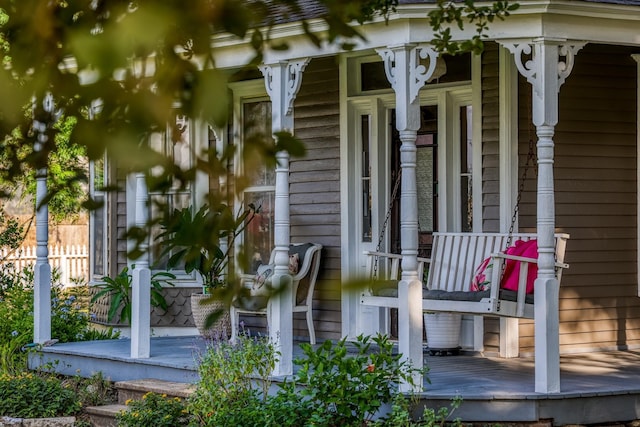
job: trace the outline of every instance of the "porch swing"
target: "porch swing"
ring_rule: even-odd
[[[423,284],[422,309],[426,312],[443,312],[534,319],[533,282],[537,274],[536,270],[528,271],[537,265],[536,233],[513,233],[526,176],[534,156],[533,142],[530,138],[528,158],[522,175],[509,233],[482,233],[434,232],[431,258],[418,258],[418,278]],[[364,253],[367,257],[367,275],[373,286],[361,295],[360,304],[385,308],[399,308],[396,282],[400,280],[402,255],[380,252],[381,244],[395,197],[393,196],[384,222],[376,251]],[[556,278],[560,284],[563,269],[568,268],[563,259],[569,234],[555,233]],[[400,173],[392,191],[395,195],[400,178]],[[425,269],[428,276],[423,280]]]

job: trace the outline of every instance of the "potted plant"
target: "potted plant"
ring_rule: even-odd
[[[131,293],[132,277],[128,267],[124,267],[120,273],[114,278],[106,276],[102,277],[103,282],[94,286],[99,289],[91,298],[91,303],[94,304],[103,297],[109,297],[109,305],[107,317],[107,321],[110,322],[119,314],[119,321],[125,324],[129,324],[131,317],[132,304],[131,299]],[[163,284],[173,286],[172,280],[177,277],[171,273],[162,271],[154,273],[151,277],[151,305],[166,311],[168,307],[167,303],[162,293]],[[135,265],[131,265],[131,270],[135,269]]]
[[[234,270],[228,268],[230,259],[236,237],[241,234],[256,212],[252,204],[235,215],[228,205],[221,203],[213,207],[206,204],[195,212],[191,207],[176,209],[161,222],[162,232],[156,237],[162,249],[161,257],[168,257],[167,264],[169,269],[182,268],[188,273],[196,271],[202,279],[203,292],[191,294],[191,308],[196,326],[202,335],[228,338],[230,331],[230,319],[227,307],[230,297],[230,287]]]

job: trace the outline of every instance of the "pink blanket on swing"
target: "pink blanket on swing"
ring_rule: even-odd
[[[518,279],[522,263],[511,260],[507,260],[501,284],[501,288],[516,291],[518,290]],[[537,242],[536,238],[528,241],[524,241],[520,240],[516,241],[514,245],[506,249],[505,253],[509,255],[519,256],[536,259],[538,258]],[[534,283],[537,276],[537,264],[529,264],[528,272],[527,276],[526,293],[531,295],[534,291]]]
[[[476,270],[471,286],[471,291],[488,291],[490,287],[493,265],[490,257],[484,260]],[[501,281],[501,288],[514,291],[518,291],[518,279],[520,272],[520,267],[522,263],[512,260],[507,260]],[[538,258],[537,243],[536,238],[528,241],[518,240],[514,245],[507,248],[504,252],[505,254],[536,259]],[[529,264],[527,277],[526,294],[532,294],[534,290],[534,283],[537,276],[537,264]]]

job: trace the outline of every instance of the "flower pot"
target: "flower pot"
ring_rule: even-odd
[[[456,354],[460,348],[460,338],[462,315],[455,313],[435,312],[437,313],[424,313],[424,320],[428,347],[431,354],[437,354],[441,355],[450,354]]]
[[[200,334],[204,337],[218,339],[228,339],[230,335],[230,316],[229,312],[222,301],[213,300],[206,303],[201,303],[211,296],[200,293],[195,293],[191,295],[191,308],[194,322]],[[205,328],[206,320],[213,312],[218,312],[219,316],[213,324],[209,328]]]

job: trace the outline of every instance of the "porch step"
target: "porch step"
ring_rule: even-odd
[[[117,404],[89,407],[88,406],[85,410],[93,427],[116,427],[117,423],[115,417],[121,411],[127,409],[126,402],[130,400],[139,400],[147,393],[151,392],[159,394],[163,394],[170,398],[177,397],[184,399],[188,397],[195,390],[195,386],[191,384],[174,382],[156,379],[138,379],[140,380],[122,381],[118,381],[114,385],[117,390]]]
[[[165,394],[169,397],[178,397],[184,399],[190,396],[196,388],[193,384],[173,382],[156,379],[139,379],[141,380],[119,381],[114,385],[118,392],[118,403],[125,404],[127,400],[134,400],[141,399],[143,395],[149,392],[160,394]]]
[[[88,407],[85,408],[85,412],[88,416],[92,427],[117,427],[116,415],[123,410],[126,410],[126,405],[122,404],[111,404],[113,405],[108,405]]]

